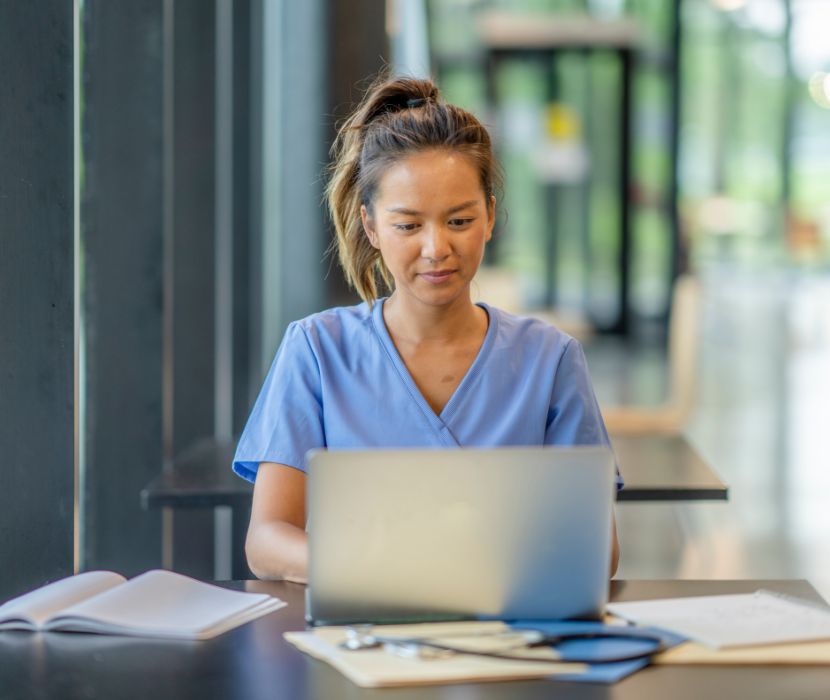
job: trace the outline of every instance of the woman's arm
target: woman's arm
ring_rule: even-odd
[[[305,530],[305,474],[297,469],[281,464],[263,462],[259,466],[254,488],[251,518],[246,541],[246,555],[250,569],[260,579],[283,579],[300,582],[307,582],[307,538]]]

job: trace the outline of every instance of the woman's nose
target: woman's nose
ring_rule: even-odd
[[[450,252],[450,247],[448,233],[442,226],[433,226],[425,228],[422,246],[422,256],[434,260],[438,260],[446,258]]]

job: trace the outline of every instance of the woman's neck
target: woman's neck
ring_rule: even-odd
[[[444,343],[485,333],[488,322],[486,311],[472,302],[468,295],[454,300],[450,305],[437,307],[426,306],[394,292],[385,302],[383,308],[384,321],[390,334],[394,339],[417,345],[422,343],[439,342]]]

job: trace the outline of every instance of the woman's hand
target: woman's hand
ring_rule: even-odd
[[[300,470],[281,464],[262,462],[259,467],[254,489],[251,518],[246,541],[246,555],[250,569],[259,579],[282,579],[305,583],[307,579],[308,555],[307,538],[305,530],[305,474]]]
[[[620,557],[620,550],[616,526],[615,515],[612,508],[612,538],[610,570],[610,576],[612,577],[616,574]]]

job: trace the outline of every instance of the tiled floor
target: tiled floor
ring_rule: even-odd
[[[702,296],[696,407],[685,433],[731,489],[729,503],[649,504],[621,504],[617,510],[622,553],[620,578],[806,578],[830,601],[830,274],[800,270],[747,270],[714,265],[701,273]],[[659,404],[666,390],[666,357],[660,345],[631,345],[609,338],[593,337],[585,346],[600,403]]]

